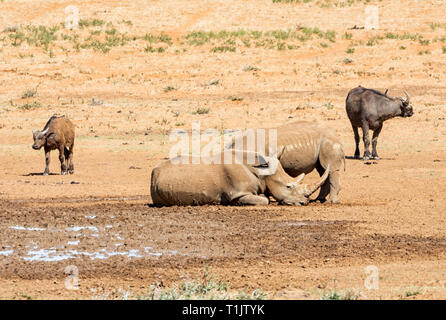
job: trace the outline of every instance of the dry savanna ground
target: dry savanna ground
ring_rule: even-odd
[[[446,6],[443,1],[356,1],[352,0],[288,1],[256,0],[77,1],[55,0],[43,1],[3,0],[0,9],[0,299],[174,298],[196,296],[209,289],[217,297],[285,299],[429,299],[446,298],[446,238],[445,234],[446,184],[445,104],[446,92]],[[177,128],[190,130],[192,121],[200,121],[201,129],[239,129],[276,126],[297,120],[319,121],[335,128],[344,141],[347,156],[353,156],[354,142],[344,103],[348,90],[358,85],[384,90],[388,88],[391,96],[401,96],[405,88],[410,94],[415,116],[386,121],[377,147],[382,159],[374,164],[348,158],[342,178],[341,204],[311,204],[305,207],[222,207],[218,206],[157,208],[150,207],[149,180],[151,169],[170,153],[169,131]],[[61,176],[56,152],[52,154],[51,171],[55,174],[43,177],[44,151],[33,151],[31,129],[41,129],[52,114],[65,114],[77,127],[74,153],[75,175]],[[71,4],[79,8],[79,28],[72,30],[64,29],[65,8]],[[379,7],[379,29],[364,30],[366,5]],[[73,283],[78,272],[78,290],[68,290]],[[316,178],[315,174],[308,175],[307,182]]]

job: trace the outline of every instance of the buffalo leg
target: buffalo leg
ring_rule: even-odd
[[[46,176],[49,174],[50,156],[50,149],[45,147],[45,163],[46,165],[43,175]]]
[[[62,175],[66,175],[67,173],[67,169],[65,161],[65,153],[64,146],[61,146],[59,149],[59,158],[61,165],[61,173]]]
[[[380,159],[377,153],[377,152],[376,148],[379,135],[382,129],[382,123],[378,128],[374,130],[372,140],[372,156],[375,160],[379,160]]]
[[[65,156],[67,160],[67,167],[70,174],[73,174],[74,172],[74,166],[72,161],[73,155],[73,147],[72,145],[70,149],[66,148],[65,149]]]
[[[352,125],[353,133],[354,131],[355,144],[356,148],[355,149],[354,157],[355,159],[359,159],[360,157],[360,151],[359,147],[360,139],[358,127]]]
[[[369,160],[371,156],[369,149],[370,145],[369,134],[369,127],[367,123],[363,122],[362,127],[363,135],[364,149],[364,153],[363,160]]]
[[[238,205],[268,205],[269,201],[265,196],[261,196],[250,194],[251,195],[246,195],[239,198],[236,201]]]

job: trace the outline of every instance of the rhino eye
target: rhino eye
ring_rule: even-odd
[[[286,187],[287,189],[291,189],[292,187],[292,185],[291,184],[287,184]]]

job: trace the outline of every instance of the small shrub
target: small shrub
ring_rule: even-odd
[[[227,46],[219,46],[212,48],[211,52],[215,53],[220,52],[235,52],[236,50],[236,48],[235,47]]]
[[[344,291],[345,292],[341,291],[332,290],[328,292],[327,292],[322,295],[320,299],[323,300],[356,300],[359,298],[358,294],[350,290]]]
[[[32,98],[30,97],[35,97],[37,94],[37,89],[29,89],[27,90],[23,93],[21,98],[23,99]]]
[[[30,104],[29,102],[28,104],[28,102],[18,107],[18,109],[24,110],[28,110],[32,109],[39,108],[42,106],[40,102],[34,101],[34,102]]]
[[[261,70],[257,67],[249,65],[249,66],[246,67],[242,70],[245,71],[257,71]]]
[[[352,33],[346,32],[345,32],[343,36],[343,38],[347,40],[351,40],[352,38]]]
[[[241,101],[244,99],[241,97],[235,96],[231,96],[228,98],[232,101]]]
[[[334,107],[334,106],[331,102],[327,102],[329,103],[324,104],[324,107],[328,109],[329,110],[333,109]]]
[[[196,114],[200,115],[204,114],[208,114],[210,110],[210,108],[202,107],[197,108],[193,113],[192,111],[192,114]]]
[[[168,85],[170,86],[168,86],[163,89],[165,91],[163,92],[167,92],[171,91],[176,90],[176,88],[172,86]]]

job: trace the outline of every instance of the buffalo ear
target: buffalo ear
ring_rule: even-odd
[[[46,133],[44,136],[47,140],[55,137],[57,135],[54,133]]]

